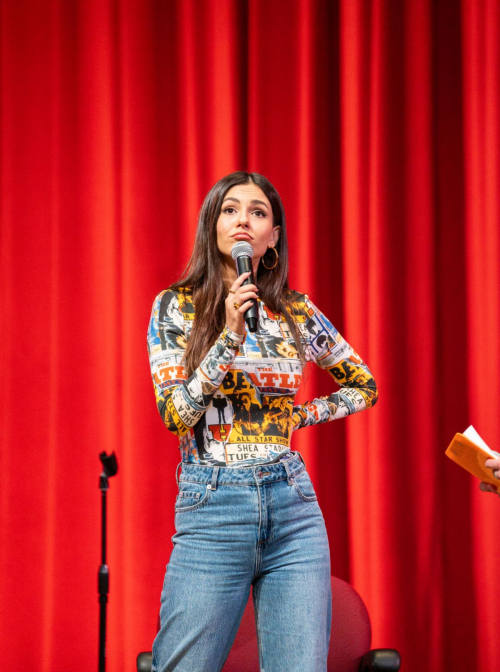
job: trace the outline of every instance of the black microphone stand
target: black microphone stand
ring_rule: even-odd
[[[99,633],[99,664],[98,668],[99,672],[105,672],[106,615],[109,587],[109,569],[106,563],[107,507],[106,506],[107,502],[106,497],[109,486],[108,479],[116,474],[118,470],[117,460],[114,452],[108,456],[104,450],[99,456],[103,466],[103,470],[100,476],[99,485],[102,495],[101,499],[102,503],[101,528],[102,532],[101,541],[101,564],[98,571],[98,589],[100,608]]]

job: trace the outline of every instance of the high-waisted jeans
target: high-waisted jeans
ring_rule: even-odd
[[[313,486],[300,454],[295,452],[287,459],[272,464],[236,468],[200,466],[182,463],[175,513],[176,532],[172,538],[174,546],[167,567],[161,599],[161,628],[153,644],[153,672],[219,672],[223,667],[237,632],[252,586],[255,611],[261,672],[326,672],[331,619],[330,560],[326,528]]]

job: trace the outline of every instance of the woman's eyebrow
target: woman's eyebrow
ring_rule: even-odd
[[[260,200],[256,199],[252,199],[250,202],[250,204],[257,204],[264,205],[267,209],[268,207],[268,205],[264,202]],[[240,200],[234,197],[226,197],[228,198],[224,199],[224,203],[227,200],[236,201],[234,202],[240,203]]]

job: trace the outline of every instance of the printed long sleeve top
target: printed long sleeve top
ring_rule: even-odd
[[[328,395],[299,405],[293,403],[302,377],[302,366],[287,323],[282,315],[272,313],[262,301],[258,300],[259,320],[257,332],[239,336],[226,327],[194,373],[188,378],[182,363],[195,314],[192,295],[188,289],[178,290],[168,289],[159,294],[154,301],[148,333],[148,351],[158,410],[167,428],[179,436],[182,461],[207,465],[238,466],[271,462],[289,452],[293,432],[299,428],[344,417],[372,406],[378,401],[376,384],[367,366],[327,319],[306,295],[293,292],[293,319],[297,324],[308,361],[314,361],[331,375],[340,388]]]

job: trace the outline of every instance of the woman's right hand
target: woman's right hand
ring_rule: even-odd
[[[226,326],[234,332],[240,335],[245,335],[245,325],[244,314],[252,304],[251,299],[258,299],[258,289],[256,285],[250,284],[242,286],[242,283],[250,276],[251,271],[240,275],[233,284],[229,291],[225,302],[226,314]],[[239,306],[237,309],[235,305]]]

